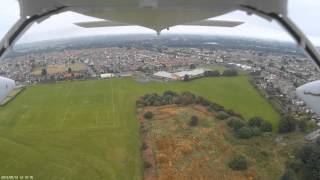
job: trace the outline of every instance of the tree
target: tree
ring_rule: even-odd
[[[266,121],[264,121],[261,125],[260,129],[261,129],[262,132],[272,132],[272,124],[270,122]]]
[[[294,171],[291,169],[287,169],[281,177],[280,180],[296,180],[296,176]]]
[[[194,127],[198,125],[199,121],[198,117],[197,116],[193,116],[192,115],[191,120],[189,124],[190,126]]]
[[[305,132],[307,129],[307,124],[306,120],[301,120],[298,122],[298,126],[301,132]]]
[[[229,118],[227,123],[229,127],[233,128],[233,130],[238,130],[244,126],[245,126],[245,122],[241,119],[237,117],[231,117]]]
[[[236,155],[238,156],[233,157],[231,161],[229,162],[228,166],[233,170],[239,171],[246,170],[248,168],[248,164],[246,159],[245,157],[241,155]]]
[[[215,70],[216,71],[205,71],[204,76],[209,77],[215,77],[220,76],[220,72]]]
[[[280,119],[279,126],[279,133],[286,133],[295,131],[296,127],[296,123],[294,119],[290,117],[284,117]]]
[[[249,126],[252,127],[256,127],[260,128],[262,124],[264,121],[261,117],[252,117],[254,118],[250,118],[248,122]]]
[[[152,164],[150,162],[146,161],[144,161],[144,168],[147,169],[152,167]]]
[[[196,65],[195,64],[191,64],[190,67],[190,69],[196,69]]]
[[[189,75],[186,74],[183,79],[185,81],[190,81],[190,79]]]
[[[304,178],[302,179],[313,180],[320,180],[320,146],[312,144],[313,145],[307,145],[302,148],[296,155],[296,161],[299,161],[300,166],[299,170],[300,170]]]
[[[223,72],[223,76],[237,76],[238,74],[237,70],[233,69],[227,69]]]
[[[257,127],[253,127],[252,129],[251,127],[252,136],[260,136],[262,133],[261,129],[260,129]]]
[[[69,66],[68,71],[69,74],[72,73],[72,70]]]
[[[47,74],[47,69],[46,68],[42,68],[41,74],[42,76],[46,76]]]
[[[230,116],[228,114],[223,111],[219,111],[216,116],[216,118],[220,120],[224,120],[228,118]]]
[[[248,139],[252,137],[253,137],[253,133],[251,129],[248,127],[241,127],[236,133],[238,137],[244,139]]]
[[[149,112],[144,113],[144,118],[149,119],[149,120],[153,118],[154,114],[152,112],[148,111]]]

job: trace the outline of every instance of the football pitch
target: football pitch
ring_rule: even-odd
[[[4,107],[0,107],[0,176],[32,176],[36,179],[74,179],[78,180],[99,179],[143,179],[143,163],[140,156],[140,148],[139,125],[136,119],[135,108],[135,102],[140,95],[156,92],[161,93],[166,90],[180,91],[189,91],[207,98],[237,112],[241,113],[244,117],[261,116],[277,126],[279,115],[272,107],[250,84],[245,76],[228,78],[205,78],[188,82],[170,82],[166,83],[156,82],[141,84],[130,78],[86,81],[65,82],[54,84],[30,86],[14,100]]]

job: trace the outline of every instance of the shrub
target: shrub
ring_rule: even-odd
[[[238,74],[237,70],[233,69],[228,69],[223,72],[223,76],[237,76]]]
[[[216,116],[216,118],[220,120],[224,120],[228,118],[230,116],[228,114],[223,111],[219,111]]]
[[[256,127],[260,128],[262,124],[264,121],[261,117],[254,117],[250,119],[249,119],[248,123],[250,127]]]
[[[209,105],[211,109],[217,112],[219,111],[223,111],[224,109],[224,107],[218,104],[214,103],[210,103],[210,105]]]
[[[260,136],[262,133],[262,131],[258,128],[257,127],[253,127],[252,129],[251,127],[252,135],[253,136]]]
[[[264,121],[261,126],[260,128],[262,132],[272,132],[272,124],[270,122]]]
[[[248,164],[246,158],[244,156],[240,155],[233,157],[231,161],[230,161],[228,165],[232,170],[243,171],[241,170],[246,170],[248,168]]]
[[[231,117],[229,118],[227,123],[229,127],[234,128],[232,129],[237,130],[243,127],[244,125],[245,127],[245,122],[241,119],[237,117]]]
[[[279,133],[287,133],[295,131],[296,127],[296,121],[293,119],[289,117],[284,117],[280,119],[279,126]]]
[[[152,164],[150,162],[146,161],[144,161],[144,168],[147,169],[152,167]]]
[[[300,161],[300,169],[302,176],[303,174],[303,179],[318,180],[320,179],[320,146],[312,144],[313,145],[307,145],[302,148],[296,155],[296,159],[299,163]]]
[[[216,70],[214,71],[205,71],[204,76],[209,77],[215,77],[220,76],[220,72]]]
[[[291,169],[287,169],[281,177],[280,180],[296,180],[296,176],[294,171]]]
[[[241,127],[237,132],[237,136],[240,138],[244,139],[248,139],[252,137],[253,135],[253,134],[252,130],[248,127]]]
[[[142,151],[146,150],[147,148],[148,150],[148,147],[146,143],[144,142],[143,141],[141,148]]]
[[[152,112],[148,111],[149,112],[144,113],[144,118],[148,119],[152,119],[154,115]]]
[[[230,110],[225,111],[231,116],[233,116],[243,119],[242,115],[238,113],[234,112],[235,111],[228,109]]]
[[[190,126],[194,127],[198,125],[199,124],[199,120],[197,116],[193,116],[192,115],[191,120],[189,124]]]
[[[307,124],[306,120],[300,120],[298,124],[299,129],[301,132],[305,132],[307,129]]]

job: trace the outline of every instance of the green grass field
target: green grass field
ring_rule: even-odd
[[[38,179],[74,179],[78,180],[85,179],[142,179],[142,164],[140,154],[140,148],[139,125],[136,119],[135,108],[135,102],[138,97],[147,93],[162,92],[169,89],[176,91],[189,91],[205,97],[226,107],[241,113],[247,118],[258,115],[263,117],[277,126],[279,116],[269,103],[264,100],[250,84],[245,76],[231,78],[205,78],[189,82],[171,82],[167,83],[153,82],[145,84],[141,84],[131,79],[115,79],[91,81],[66,82],[48,85],[39,85],[28,88],[13,101],[4,107],[0,107],[0,175],[31,175]]]

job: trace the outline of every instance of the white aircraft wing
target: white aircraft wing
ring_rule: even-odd
[[[182,24],[180,25],[193,26],[203,26],[222,27],[235,27],[240,25],[244,23],[243,22],[235,21],[214,20],[200,20],[202,21],[197,21],[189,23]],[[107,20],[103,20],[101,21],[97,21],[83,22],[75,23],[75,25],[85,28],[89,28],[108,27],[127,26],[133,26],[136,24],[131,24],[116,22]]]
[[[82,22],[76,23],[74,24],[80,27],[87,28],[106,27],[110,27],[127,26],[134,26],[129,24],[117,22],[112,21],[102,20],[103,21],[98,21]]]
[[[197,21],[189,23],[187,23],[182,25],[195,26],[206,26],[223,27],[235,27],[240,25],[244,23],[242,22],[236,21],[232,21],[216,20],[200,20],[202,21]]]

